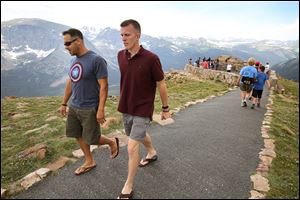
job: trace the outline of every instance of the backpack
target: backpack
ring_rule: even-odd
[[[255,78],[252,78],[243,76],[241,80],[241,82],[247,85],[249,85],[255,82]]]

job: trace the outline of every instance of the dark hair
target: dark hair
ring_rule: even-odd
[[[81,31],[77,29],[71,28],[67,30],[62,33],[62,35],[67,35],[67,34],[71,36],[72,38],[77,37],[82,39],[83,41],[83,35]]]
[[[131,19],[130,19],[123,21],[120,25],[121,27],[125,27],[131,24],[132,24],[135,29],[140,33],[141,33],[141,27],[139,23],[135,20]]]
[[[259,67],[263,73],[265,70],[265,66],[262,65],[260,66]]]

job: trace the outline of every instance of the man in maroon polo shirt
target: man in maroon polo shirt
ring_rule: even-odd
[[[140,46],[139,41],[141,34],[140,24],[136,20],[129,19],[121,23],[121,36],[125,49],[120,51],[118,54],[118,61],[121,75],[120,88],[120,99],[118,109],[119,112],[123,113],[123,119],[126,135],[129,135],[128,146],[128,154],[129,158],[128,165],[128,174],[127,179],[121,193],[118,198],[131,198],[133,195],[133,189],[134,179],[138,166],[143,167],[157,160],[157,153],[152,144],[150,136],[146,131],[149,126],[152,119],[156,89],[157,86],[162,102],[162,110],[161,119],[166,119],[171,117],[169,111],[166,85],[164,79],[164,73],[158,56]],[[141,142],[147,150],[147,153],[146,157],[139,161],[139,148]]]

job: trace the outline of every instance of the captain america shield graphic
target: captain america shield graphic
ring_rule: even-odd
[[[78,62],[76,63],[71,67],[70,72],[69,74],[72,81],[73,82],[78,82],[81,78],[83,73],[83,69],[82,65]]]

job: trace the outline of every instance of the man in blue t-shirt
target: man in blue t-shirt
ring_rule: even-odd
[[[251,109],[254,109],[256,103],[258,108],[259,106],[260,108],[260,102],[263,91],[263,89],[266,81],[269,89],[270,87],[270,83],[268,79],[270,79],[269,78],[265,72],[264,74],[265,68],[265,67],[261,65],[261,66],[258,67],[257,81],[254,83],[252,95],[252,104]]]
[[[103,124],[105,121],[105,114],[104,110],[108,92],[107,69],[107,63],[103,58],[85,47],[82,33],[76,29],[70,29],[63,32],[63,36],[65,49],[73,56],[77,56],[71,62],[69,74],[62,103],[60,109],[62,116],[67,116],[66,131],[66,136],[75,138],[84,154],[85,158],[84,164],[75,170],[75,174],[78,175],[85,173],[96,167],[96,164],[90,151],[90,145],[98,145],[109,144],[111,151],[111,158],[115,158],[118,154],[119,150],[119,142],[118,138],[109,138],[102,135],[99,124]],[[71,102],[69,106],[69,110],[67,113],[67,103],[69,100],[71,96]]]
[[[253,87],[253,83],[255,82],[257,74],[257,71],[255,67],[254,68],[255,60],[254,58],[249,58],[248,61],[248,66],[243,67],[240,72],[240,77],[239,75],[238,83],[240,87],[241,93],[240,98],[241,96],[241,106],[243,107],[247,107],[246,98],[250,96],[250,93]]]

